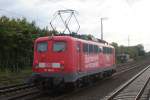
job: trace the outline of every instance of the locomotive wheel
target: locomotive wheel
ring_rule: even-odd
[[[76,85],[77,83],[77,88],[79,88],[83,87],[83,84],[81,79],[79,79],[78,81],[77,79]]]
[[[77,83],[66,83],[65,85],[65,89],[68,91],[72,91],[76,89],[77,87]]]
[[[43,90],[44,89],[43,84],[43,82],[39,80],[35,80],[34,85],[35,83],[35,85],[38,89]]]

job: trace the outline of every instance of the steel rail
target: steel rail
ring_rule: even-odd
[[[150,80],[150,76],[147,81],[146,81],[144,85],[139,92],[135,99],[135,100],[139,100],[143,93],[146,87]]]
[[[15,87],[20,86],[26,85],[28,83],[22,83],[20,84],[16,84],[7,86],[1,87],[0,86],[0,90],[11,88]]]
[[[29,88],[34,87],[34,85],[33,84],[29,85],[30,84],[25,84],[23,85],[24,84],[20,85],[10,86],[8,87],[10,88],[6,87],[0,90],[0,94],[6,94],[7,93],[16,91]]]
[[[36,94],[40,93],[39,92],[39,90],[34,90],[32,91],[20,93],[16,95],[6,98],[6,100],[14,100],[18,99],[29,96],[30,94],[30,96]]]
[[[114,97],[117,96],[118,92],[119,93],[129,85],[142,74],[149,68],[150,68],[150,65],[141,71],[139,72],[141,73],[139,73],[132,78],[123,85],[116,91],[111,94],[107,99],[108,100],[113,100]]]
[[[4,90],[5,91],[0,91],[1,94],[5,94],[11,92],[15,92],[16,91],[25,89],[33,87],[34,86],[25,86],[21,87],[12,89]]]

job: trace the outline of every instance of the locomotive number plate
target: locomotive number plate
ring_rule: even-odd
[[[55,68],[60,68],[60,63],[52,63],[52,67]]]
[[[44,68],[45,67],[45,63],[39,63],[39,67],[42,68]]]

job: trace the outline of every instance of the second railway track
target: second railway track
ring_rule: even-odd
[[[2,87],[0,89],[0,95],[13,92],[25,89],[30,88],[34,86],[33,84],[29,84],[24,83],[20,84],[13,85]]]
[[[142,70],[141,72],[134,76],[134,77],[124,84],[119,88],[115,91],[113,92],[109,95],[104,98],[104,100],[139,100],[143,99],[143,100],[147,99],[146,96],[142,96],[144,93],[145,87],[146,89],[148,82],[149,84],[150,78],[150,64],[149,66]]]
[[[32,98],[34,95],[34,97],[39,95],[40,93],[40,91],[32,84],[23,83],[21,84],[12,85],[3,87],[0,88],[0,100],[18,100],[16,99],[20,100],[22,98],[27,98],[28,96],[28,99]]]

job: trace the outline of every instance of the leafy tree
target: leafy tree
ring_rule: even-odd
[[[114,46],[116,53],[116,57],[117,59],[117,55],[124,54],[129,54],[131,58],[136,59],[141,56],[145,56],[144,46],[141,44],[139,44],[135,46],[129,46],[131,47],[123,46],[124,45],[118,46],[118,44],[113,42],[112,41],[111,45]]]
[[[38,27],[36,25],[34,21],[30,22],[27,21],[26,18],[18,19],[11,18],[13,19],[11,19],[5,16],[1,16],[3,17],[0,17],[0,49],[0,67],[1,69],[5,69],[7,68],[11,70],[11,71],[15,71],[22,68],[27,66],[31,66],[32,65],[33,51],[33,41],[38,37],[48,35],[45,33],[48,33],[48,29],[41,29]],[[32,34],[35,33],[37,34]]]

